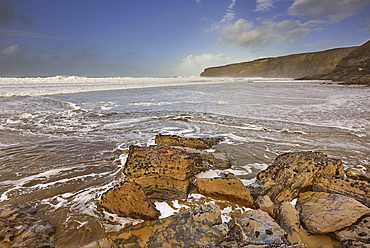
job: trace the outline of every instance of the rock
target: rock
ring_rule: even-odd
[[[123,172],[126,176],[126,181],[133,181],[142,186],[147,195],[152,201],[156,200],[161,201],[177,199],[185,199],[187,196],[189,188],[192,184],[193,176],[198,173],[210,169],[201,162],[201,158],[194,154],[188,153],[183,150],[168,147],[158,146],[141,147],[137,146],[130,146],[129,153]]]
[[[228,200],[237,204],[240,204],[247,207],[255,209],[255,205],[253,199],[250,194],[249,190],[240,180],[236,178],[233,174],[230,173],[226,175],[219,178],[198,178],[196,182],[197,187],[199,192],[204,195]]]
[[[187,147],[199,149],[208,149],[217,144],[222,140],[219,138],[185,138],[175,135],[160,135],[160,134],[156,136],[155,141],[156,144],[164,146],[174,146]]]
[[[261,210],[250,210],[243,214],[235,217],[228,223],[230,229],[237,241],[249,242],[253,242],[263,244],[270,244],[275,243],[277,244],[285,242],[287,234],[269,215],[269,214]]]
[[[267,212],[272,218],[275,218],[275,207],[274,203],[273,203],[268,195],[261,195],[257,197],[256,202],[257,207],[263,211]]]
[[[154,204],[149,200],[141,186],[140,186],[134,182],[121,182],[120,184],[112,188],[103,194],[99,202],[100,205],[105,208],[114,213],[127,217],[144,219],[149,220],[158,219],[160,212],[156,208]]]
[[[339,241],[335,240],[332,239],[329,235],[321,234],[312,234],[308,232],[303,228],[300,229],[300,233],[303,243],[309,248],[343,248]]]
[[[352,198],[360,202],[366,206],[370,208],[370,183],[368,182],[341,177],[330,177],[326,177],[318,178],[313,184],[312,190],[315,191],[320,192],[335,193],[347,196]]]
[[[370,209],[357,201],[349,197],[337,194],[332,194],[321,192],[306,192],[301,194],[300,193],[296,206],[296,208],[299,213],[301,222],[308,231],[314,234],[323,234],[336,231],[353,224],[362,216],[370,213]]]
[[[301,236],[300,233],[300,222],[298,213],[291,203],[287,202],[283,202],[278,209],[276,222],[285,230],[287,234],[287,238],[291,243],[302,242]]]
[[[359,166],[357,167],[352,167],[347,169],[346,172],[347,177],[348,177],[355,180],[361,180],[365,181],[370,182],[370,173],[365,167],[361,167]]]
[[[0,247],[25,247],[29,248],[48,247],[55,247],[55,236],[56,228],[50,224],[47,220],[44,220],[34,215],[37,211],[37,209],[26,206],[13,205],[7,205],[0,207]]]
[[[365,247],[369,248],[370,246],[370,216],[364,216],[352,226],[345,228],[339,231],[335,232],[336,237],[341,241],[344,246],[350,248]]]
[[[268,195],[274,203],[278,203],[286,201],[292,201],[293,199],[298,197],[299,192],[304,191],[311,188],[313,182],[317,179],[325,175],[340,176],[344,176],[344,169],[341,160],[332,158],[328,158],[325,154],[318,152],[297,152],[295,153],[288,153],[278,156],[272,164],[266,170],[262,171],[257,175],[255,183],[249,186],[252,195],[255,199],[259,195]]]
[[[319,74],[329,73],[329,72],[333,71],[339,62],[352,51],[357,47],[350,47],[348,48],[340,48],[317,52],[297,54],[290,55],[273,58],[263,58],[248,62],[239,63],[216,67],[206,68],[201,74],[201,76],[206,77],[258,77],[277,78],[275,77],[295,78]]]
[[[167,218],[153,221],[147,221],[134,226],[127,227],[113,238],[113,242],[110,247],[112,248],[135,247],[196,247],[206,245],[217,245],[223,241],[227,234],[228,228],[226,224],[222,224],[221,215],[221,209],[216,205],[210,204],[188,209],[181,211],[179,214],[171,216]]]

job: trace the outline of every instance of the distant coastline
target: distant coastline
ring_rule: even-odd
[[[360,46],[341,48],[336,48],[323,51],[308,53],[294,54],[285,56],[259,59],[249,62],[238,63],[215,67],[207,68],[199,75],[203,77],[253,77],[276,78],[294,78],[300,80],[328,80],[345,84],[361,84],[370,85],[370,40],[364,44]]]

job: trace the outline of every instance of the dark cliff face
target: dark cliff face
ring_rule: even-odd
[[[366,43],[355,49],[351,52],[339,62],[335,69],[331,72],[323,75],[317,75],[310,78],[318,79],[322,79],[336,81],[340,81],[344,84],[370,84],[370,41],[366,42]],[[309,79],[308,77],[303,79]]]
[[[254,61],[234,64],[217,67],[206,68],[200,76],[207,77],[254,77],[277,78],[296,78],[310,75],[325,74],[333,71],[339,62],[357,47],[350,47],[348,48],[338,48],[319,52],[296,54],[280,57],[259,59]]]

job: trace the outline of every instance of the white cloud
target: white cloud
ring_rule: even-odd
[[[253,22],[249,22],[243,19],[240,19],[233,24],[224,26],[219,33],[219,39],[217,43],[219,45],[226,43],[232,43],[239,47],[250,48],[257,50],[261,49],[270,44],[282,42],[285,43],[290,43],[295,41],[295,39],[301,38],[313,31],[315,26],[321,21],[310,21],[303,23],[297,20],[286,20],[278,23],[267,20],[262,21],[262,26],[254,27]]]
[[[218,55],[210,54],[204,54],[197,56],[193,55],[189,55],[181,61],[177,68],[180,74],[185,76],[198,75],[207,67],[216,66],[227,64],[233,62],[229,55],[223,54],[216,54]]]
[[[320,19],[328,19],[332,22],[338,22],[347,18],[357,13],[370,3],[370,0],[295,0],[293,4],[289,7],[288,12],[289,14],[299,16],[299,15],[306,16],[309,18]]]
[[[38,33],[21,31],[13,30],[0,30],[0,36],[5,35],[3,36],[16,37],[21,37],[36,38],[53,39],[66,40],[70,40],[77,39],[73,37],[57,36],[42,34]]]
[[[202,5],[201,1],[203,0],[195,0],[197,4],[198,5]]]
[[[235,12],[232,10],[237,0],[232,0],[232,2],[228,7],[226,11],[226,13],[220,21],[218,22],[213,23],[211,27],[205,30],[206,33],[213,32],[219,32],[223,26],[227,25],[228,24],[233,20],[235,19]]]
[[[254,11],[256,12],[260,11],[264,12],[269,11],[274,7],[273,4],[273,0],[257,0],[256,4],[257,2],[256,9]]]

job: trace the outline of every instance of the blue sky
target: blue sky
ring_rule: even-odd
[[[199,75],[205,67],[252,60],[257,58],[280,56],[289,54],[323,50],[339,47],[361,45],[370,39],[370,0],[155,0],[27,0],[0,0],[0,76],[43,76],[66,75],[91,76],[153,76],[158,77]]]

